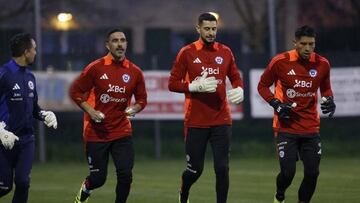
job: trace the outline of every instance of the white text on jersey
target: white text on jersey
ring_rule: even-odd
[[[203,71],[201,72],[208,72],[209,75],[215,75],[213,74],[217,75],[221,72],[219,72],[219,67],[216,68],[206,67],[203,66],[202,69]]]
[[[109,89],[106,91],[109,92],[122,93],[126,93],[126,86],[121,87],[116,85],[109,84]]]
[[[308,81],[300,80],[295,80],[295,83],[294,88],[298,87],[302,87],[311,88],[312,86],[312,81],[306,82]]]

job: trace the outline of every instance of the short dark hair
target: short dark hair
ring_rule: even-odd
[[[113,29],[108,32],[106,37],[106,41],[108,41],[110,37],[113,33],[120,32],[124,32],[122,31],[121,30],[116,28],[117,29]]]
[[[18,57],[22,56],[27,49],[31,49],[33,45],[32,44],[32,39],[33,39],[30,34],[26,33],[21,33],[14,35],[10,40],[9,47],[10,45],[10,50],[13,58],[14,57]]]
[[[198,18],[198,25],[199,25],[204,21],[216,21],[217,23],[217,20],[215,16],[210,13],[206,12],[207,13],[202,13]]]
[[[316,34],[314,28],[313,28],[309,26],[305,25],[303,26],[298,28],[295,32],[295,38],[298,39],[304,36],[309,37],[316,37]]]

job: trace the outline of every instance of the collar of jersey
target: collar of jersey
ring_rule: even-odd
[[[205,47],[209,49],[212,49],[217,51],[218,49],[219,51],[219,46],[218,42],[215,42],[211,45],[210,46],[205,44],[204,43],[200,38],[199,40],[195,41],[194,44],[196,48],[196,50],[200,50],[204,48]]]
[[[288,60],[293,61],[297,61],[299,59],[299,55],[297,51],[294,49],[289,51],[288,52],[290,59]],[[317,61],[315,59],[315,53],[313,53],[315,52],[311,53],[310,57],[309,62],[313,62]]]
[[[13,72],[16,72],[20,70],[24,70],[19,66],[20,65],[16,63],[14,59],[11,59],[8,64],[9,69]],[[24,68],[25,72],[27,69],[26,65]]]
[[[115,63],[114,63],[112,55],[109,52],[107,55],[103,57],[104,59],[104,65],[108,65],[117,64]],[[130,64],[128,59],[126,57],[119,63],[122,67],[126,68],[129,68]]]

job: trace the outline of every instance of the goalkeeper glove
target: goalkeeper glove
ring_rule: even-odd
[[[53,127],[55,130],[57,127],[57,120],[55,114],[51,111],[40,111],[40,115],[44,118],[44,124],[48,127]]]
[[[202,76],[200,77],[198,77],[189,84],[189,91],[192,92],[199,92],[212,93],[216,91],[217,86],[218,82],[215,78],[216,77],[208,77],[207,79],[208,72],[203,72]]]
[[[238,104],[243,101],[244,97],[243,89],[240,87],[238,87],[227,91],[227,98],[230,102],[234,104]]]
[[[11,132],[5,129],[6,125],[4,122],[0,122],[0,139],[3,146],[7,149],[11,150],[13,148],[15,141],[15,140],[19,140],[19,138]]]
[[[130,106],[126,108],[125,111],[126,114],[128,118],[134,117],[137,112],[138,111],[134,111],[136,110],[132,107]]]
[[[328,96],[330,97],[322,97],[321,108],[323,114],[328,114],[328,117],[333,117],[333,116],[335,112],[336,106],[334,102],[334,100],[332,96]]]
[[[280,119],[286,119],[290,118],[291,108],[294,108],[298,105],[295,103],[283,103],[279,100],[275,98],[268,103],[274,108],[275,111],[278,115]]]

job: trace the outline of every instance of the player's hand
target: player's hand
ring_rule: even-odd
[[[101,123],[103,119],[104,120],[105,119],[105,115],[101,112],[99,111],[93,110],[89,112],[88,113],[93,121],[96,123]]]
[[[269,102],[269,103],[274,109],[276,113],[277,113],[280,119],[286,119],[290,118],[291,109],[296,107],[298,105],[295,103],[283,103],[279,100],[275,98]]]
[[[126,111],[124,111],[127,117],[130,118],[136,116],[134,115],[141,111],[142,107],[140,106],[142,105],[136,104],[129,106],[124,110]]]
[[[336,104],[335,106],[334,100],[332,96],[328,96],[330,97],[322,97],[321,108],[323,114],[328,114],[328,117],[333,117],[334,114],[336,109]]]
[[[215,92],[218,84],[218,82],[215,77],[207,77],[208,73],[209,72],[204,71],[201,77],[198,77],[189,84],[189,91],[192,92],[200,92],[211,93]]]
[[[11,150],[13,147],[16,140],[17,140],[18,142],[19,138],[11,132],[5,129],[6,125],[4,122],[0,122],[0,139],[3,146],[7,149]]]
[[[234,104],[238,104],[243,101],[244,97],[243,89],[240,87],[238,87],[227,91],[227,98],[230,102]]]
[[[55,130],[57,127],[57,120],[55,114],[51,111],[40,111],[40,115],[44,118],[44,124],[48,127],[53,127]]]

